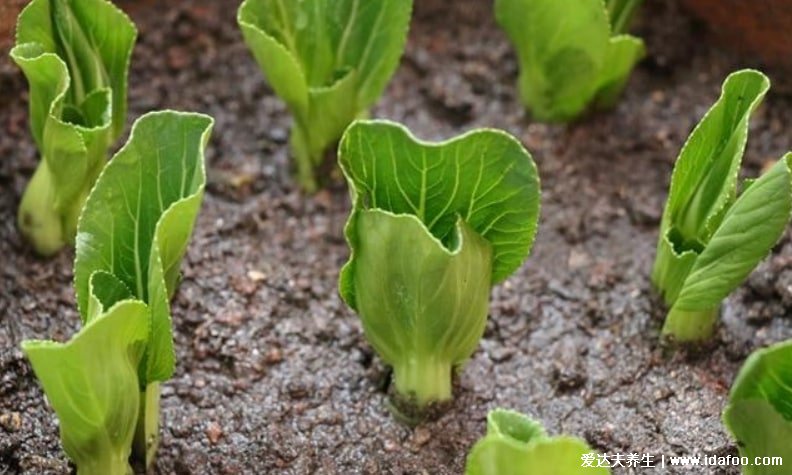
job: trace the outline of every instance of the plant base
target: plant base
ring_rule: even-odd
[[[54,254],[66,244],[66,239],[61,216],[55,208],[54,182],[46,162],[42,160],[24,191],[18,212],[18,225],[21,233],[40,256],[49,256]]]
[[[148,385],[145,390],[140,394],[140,408],[135,435],[133,443],[132,458],[137,462],[147,469],[153,464],[155,458],[159,440],[158,428],[159,424],[160,390],[159,382],[155,382]]]
[[[662,331],[662,335],[670,338],[677,342],[684,343],[689,343],[702,341],[711,337],[714,331],[715,323],[719,313],[719,308],[701,311],[690,311],[682,310],[672,307],[667,316]]]
[[[450,363],[434,361],[428,360],[412,360],[403,365],[394,366],[394,377],[396,389],[399,394],[410,399],[414,399],[418,406],[424,406],[430,403],[447,401],[452,398],[452,383],[451,379],[452,367]]]

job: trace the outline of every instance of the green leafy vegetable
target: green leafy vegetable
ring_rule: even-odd
[[[17,43],[10,55],[27,77],[30,87],[30,128],[42,158],[20,202],[18,219],[20,230],[39,254],[50,255],[74,240],[79,212],[106,159],[108,149],[123,131],[126,115],[128,66],[136,35],[134,24],[111,3],[105,0],[32,0],[20,14],[17,29]]]
[[[520,66],[519,89],[523,102],[537,119],[544,121],[569,121],[577,117],[591,104],[607,108],[616,101],[634,66],[646,54],[641,40],[628,35],[619,34],[612,36],[608,11],[603,0],[495,0],[496,19],[517,49]],[[610,2],[619,28],[623,28],[636,5],[632,2]]]
[[[83,329],[65,345],[49,342],[24,342],[23,346],[46,393],[60,419],[64,447],[82,475],[127,473],[129,450],[148,467],[153,459],[157,444],[159,383],[173,374],[174,357],[168,300],[176,288],[180,261],[185,251],[202,199],[205,182],[203,157],[213,120],[208,116],[167,111],[147,114],[135,122],[129,141],[105,167],[89,196],[81,213],[76,241],[75,286]]]
[[[63,344],[50,341],[24,341],[22,346],[41,382],[51,404],[60,418],[61,438],[65,452],[77,466],[79,474],[124,474],[128,472],[131,447],[137,423],[140,392],[137,380],[137,368],[148,333],[148,309],[142,302],[126,300],[116,304],[104,314],[90,321],[70,342]]]
[[[539,423],[517,412],[501,409],[494,409],[487,416],[487,435],[477,442],[468,456],[465,475],[582,475],[586,474],[599,475],[610,474],[610,469],[603,467],[585,467],[582,463],[583,456],[592,452],[585,441],[574,437],[566,436],[549,437]]]
[[[758,457],[781,457],[785,465],[750,465],[742,467],[745,475],[785,475],[789,473],[788,463],[792,458],[792,391],[792,339],[755,352],[749,357],[737,377],[732,387],[728,406],[724,414],[724,421],[731,434],[737,439],[740,455],[753,461]]]
[[[675,165],[668,199],[662,220],[652,280],[663,296],[670,309],[662,332],[680,341],[705,340],[712,332],[721,301],[740,284],[773,247],[787,226],[792,210],[792,154],[788,154],[759,179],[747,182],[742,193],[737,197],[738,172],[747,139],[749,119],[769,88],[768,78],[758,71],[744,70],[732,74],[725,81],[721,97],[705,116],[690,136]]]
[[[238,11],[238,21],[245,39],[275,92],[286,102],[294,117],[291,139],[291,149],[297,163],[300,184],[308,191],[316,190],[315,168],[321,164],[326,149],[339,139],[345,128],[357,117],[366,114],[368,109],[378,99],[396,68],[404,48],[413,0],[245,0]]]
[[[386,121],[359,121],[352,124],[343,136],[339,149],[339,162],[352,190],[354,207],[345,228],[352,255],[340,274],[340,292],[346,303],[360,314],[366,336],[380,356],[393,367],[397,392],[420,407],[450,398],[452,369],[464,363],[476,347],[486,324],[490,287],[508,277],[520,266],[530,251],[535,236],[539,211],[539,181],[533,161],[527,151],[508,134],[494,130],[477,130],[438,145],[419,142],[403,127]]]

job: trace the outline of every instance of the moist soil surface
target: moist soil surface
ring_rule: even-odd
[[[648,283],[658,226],[673,163],[688,133],[717,97],[722,80],[732,70],[755,63],[718,50],[702,39],[702,30],[671,2],[647,2],[635,31],[646,40],[650,55],[637,69],[616,109],[590,115],[571,125],[541,125],[526,117],[516,95],[517,66],[510,46],[494,22],[489,0],[417,0],[404,61],[372,115],[402,121],[423,139],[445,139],[475,127],[498,127],[512,132],[531,150],[541,172],[543,193],[541,225],[532,255],[518,272],[493,290],[489,323],[480,346],[456,380],[454,401],[441,416],[411,429],[396,421],[388,410],[389,372],[364,339],[358,317],[340,300],[336,288],[338,272],[349,253],[341,233],[349,208],[348,194],[337,172],[328,174],[329,187],[313,196],[303,195],[292,182],[287,143],[290,117],[282,102],[274,96],[241,39],[234,19],[236,2],[184,0],[128,8],[140,31],[130,76],[130,120],[152,109],[170,108],[206,112],[217,119],[208,157],[210,185],[183,268],[183,281],[173,301],[173,326],[178,359],[176,375],[162,386],[161,441],[155,472],[194,474],[461,474],[468,449],[484,433],[486,412],[493,407],[511,407],[541,420],[552,434],[563,432],[584,437],[597,452],[666,455],[737,453],[720,420],[732,380],[745,357],[757,347],[792,337],[792,239],[789,233],[747,282],[726,300],[716,335],[704,348],[673,350],[657,339],[664,314]],[[15,215],[21,193],[38,160],[27,126],[27,86],[20,72],[4,57],[0,67],[0,368],[0,473],[69,473],[74,470],[60,449],[57,422],[18,344],[25,338],[51,338],[64,341],[79,329],[72,284],[72,249],[46,261],[35,257],[16,231]],[[753,122],[743,169],[751,177],[792,147],[792,100],[771,92]],[[668,468],[638,469],[634,473],[739,473],[710,467],[679,470]]]

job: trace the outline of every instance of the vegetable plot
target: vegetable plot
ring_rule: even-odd
[[[394,368],[395,388],[401,397],[421,409],[431,403],[451,399],[452,369],[460,367],[473,353],[485,328],[491,286],[504,280],[520,266],[531,249],[537,227],[540,193],[538,173],[530,155],[512,136],[498,130],[477,130],[437,145],[418,141],[401,125],[384,121],[357,121],[346,131],[339,147],[339,161],[350,187],[354,205],[345,232],[352,255],[342,270],[339,283],[342,299],[360,315],[367,338],[381,357]]]
[[[293,115],[293,123],[290,140],[292,156],[296,159],[299,183],[307,192],[317,189],[315,169],[322,164],[325,151],[340,138],[345,128],[357,117],[367,115],[368,108],[378,99],[396,68],[404,48],[412,7],[412,0],[245,0],[238,10],[238,21],[245,39],[273,89],[287,104]]]
[[[77,466],[79,474],[123,474],[130,471],[128,458],[132,449],[135,458],[149,467],[156,451],[159,404],[159,382],[168,379],[175,370],[169,301],[177,285],[180,261],[185,251],[202,199],[205,182],[203,155],[213,122],[209,116],[172,112],[158,112],[145,115],[134,124],[129,141],[106,166],[86,202],[80,218],[76,242],[75,287],[83,328],[66,344],[47,341],[25,341],[22,346],[59,418],[64,449]]]
[[[736,439],[741,456],[747,457],[752,461],[759,457],[781,457],[785,463],[792,458],[792,339],[755,352],[748,358],[732,386],[729,403],[723,417],[727,428]],[[751,465],[743,467],[743,474],[748,475],[781,475],[789,473],[789,467],[781,465],[771,466],[768,464],[760,466]]]
[[[721,96],[692,133],[682,150],[674,168],[668,200],[663,215],[652,277],[652,281],[670,308],[662,332],[680,341],[704,340],[711,335],[723,299],[738,286],[770,251],[785,230],[792,211],[792,153],[786,155],[758,180],[746,180],[738,197],[737,186],[739,169],[747,138],[750,115],[756,109],[769,88],[769,79],[758,71],[744,70],[730,75],[724,83]]]
[[[541,424],[522,414],[504,409],[496,409],[489,412],[487,419],[487,434],[475,444],[467,458],[465,475],[574,475],[581,474],[606,475],[611,472],[607,467],[583,467],[581,461],[584,454],[592,453],[591,449],[583,439],[567,436],[548,436]]]
[[[79,213],[90,190],[104,165],[109,147],[123,131],[126,117],[127,87],[127,74],[136,31],[132,22],[110,2],[103,0],[33,0],[18,17],[17,43],[10,55],[26,75],[30,88],[30,128],[42,158],[22,198],[18,214],[19,228],[38,253],[45,256],[53,254],[66,244],[74,241]]]
[[[612,31],[608,11],[603,0],[495,0],[496,20],[515,46],[520,67],[519,88],[522,101],[536,119],[543,121],[560,122],[571,121],[583,113],[589,106],[608,107],[616,102],[633,68],[646,52],[642,40],[619,32],[626,26],[636,2],[611,2],[617,24]]]

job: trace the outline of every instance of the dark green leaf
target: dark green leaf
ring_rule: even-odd
[[[201,203],[205,184],[204,151],[212,125],[212,119],[205,115],[170,112],[158,112],[145,115],[135,123],[129,141],[106,166],[87,201],[79,221],[75,265],[75,285],[80,312],[85,320],[89,314],[89,280],[97,271],[110,274],[132,292],[134,297],[148,304],[151,315],[151,333],[141,377],[144,382],[166,380],[173,371],[174,359],[170,326],[169,297],[174,293],[180,260],[184,253]]]

